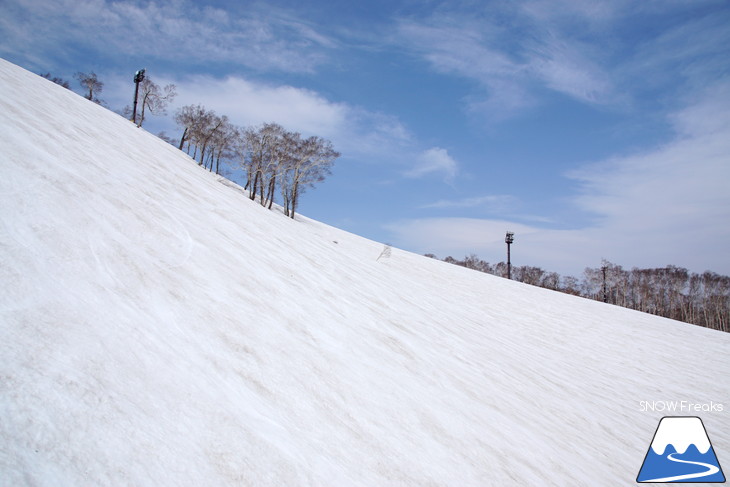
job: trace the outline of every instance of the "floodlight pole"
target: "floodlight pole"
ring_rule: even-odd
[[[133,105],[133,115],[132,120],[136,125],[137,105],[138,95],[139,83],[144,80],[145,69],[141,69],[136,72],[134,77],[135,87],[135,91]]]
[[[510,247],[514,240],[514,232],[507,232],[506,234],[505,241],[507,245],[507,278],[511,280],[511,262]]]
[[[606,277],[606,273],[608,268],[609,267],[605,265],[601,267],[601,268],[603,276],[603,299],[604,303],[608,303],[607,294]]]

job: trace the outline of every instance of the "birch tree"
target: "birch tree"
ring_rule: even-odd
[[[292,134],[290,139],[291,149],[291,154],[282,173],[282,196],[285,215],[294,218],[301,194],[308,188],[312,187],[325,179],[327,175],[331,174],[331,168],[335,161],[341,154],[334,150],[331,142],[320,137],[314,136],[303,140],[299,134]]]
[[[141,106],[141,111],[139,116],[137,125],[141,128],[146,116],[146,110],[155,115],[166,115],[166,111],[168,104],[172,102],[176,95],[176,86],[173,84],[168,84],[162,89],[147,76],[139,83],[139,92],[138,96],[142,99],[137,101]]]
[[[98,104],[101,104],[101,100],[97,96],[103,91],[103,82],[100,81],[94,72],[85,73],[81,72],[77,72],[74,76],[79,82],[86,93],[84,97],[89,100],[93,101]]]
[[[249,198],[254,201],[258,195],[261,204],[270,208],[273,203],[274,193],[280,173],[289,157],[288,148],[288,136],[283,127],[275,123],[267,123],[260,126],[247,128],[243,133],[243,140],[241,144],[245,149],[243,164],[247,172],[247,182],[245,188],[249,190]]]

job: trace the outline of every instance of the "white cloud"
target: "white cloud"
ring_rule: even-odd
[[[586,210],[600,215],[607,230],[629,233],[647,233],[642,239],[651,248],[673,248],[679,243],[688,254],[697,246],[697,235],[703,235],[702,239],[725,241],[730,247],[728,226],[724,222],[730,221],[730,120],[730,84],[708,90],[702,99],[673,116],[677,137],[673,141],[646,153],[618,158],[585,167],[569,175],[581,183],[582,194],[576,201]]]
[[[515,198],[508,195],[487,195],[485,196],[472,197],[455,200],[441,200],[421,206],[422,209],[443,209],[466,208],[471,208],[482,207],[491,211],[498,211],[506,209],[509,205],[514,203]]]
[[[417,164],[405,173],[405,177],[418,178],[435,173],[442,174],[447,181],[451,181],[456,176],[458,169],[458,164],[448,153],[446,149],[437,147],[433,147],[421,153],[417,158]]]
[[[273,85],[253,82],[239,77],[231,76],[221,79],[206,76],[187,77],[178,83],[179,96],[177,106],[199,103],[220,114],[224,114],[240,125],[254,125],[274,121],[291,130],[328,137],[336,136],[343,125],[347,123],[348,115],[352,110],[348,105],[330,101],[313,91],[286,85]]]
[[[718,136],[719,141],[723,140],[722,135],[730,132],[730,100],[730,80],[709,85],[703,92],[694,99],[688,107],[669,116],[677,133],[681,136],[687,138],[713,137]]]

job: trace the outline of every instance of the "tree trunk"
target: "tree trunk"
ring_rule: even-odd
[[[188,129],[189,128],[185,127],[184,131],[180,140],[179,146],[179,150],[182,150],[185,140],[188,130]]]
[[[298,193],[298,183],[296,180],[293,184],[292,196],[291,201],[291,207],[290,216],[293,220],[295,216],[296,205],[297,207]]]
[[[143,98],[141,110],[141,112],[137,126],[141,127],[144,121],[145,115],[146,101],[148,97],[148,94],[145,94]]]
[[[267,200],[268,198],[268,209],[271,209],[273,204],[274,193],[276,184],[276,176],[272,175],[269,186],[268,191]]]
[[[259,174],[258,171],[254,174],[254,178],[252,188],[249,197],[251,200],[255,200],[257,191]]]
[[[207,141],[206,141],[201,149],[201,153],[199,165],[203,165],[205,159],[205,155],[207,143]]]

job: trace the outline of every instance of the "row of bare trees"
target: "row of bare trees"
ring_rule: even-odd
[[[83,89],[85,98],[98,104],[102,104],[102,100],[97,97],[103,90],[104,83],[98,79],[97,75],[93,71],[88,73],[82,72],[78,72],[74,74],[74,77],[79,83]],[[41,73],[40,76],[49,80],[67,89],[71,89],[70,83],[64,79],[56,76],[52,76],[50,72],[45,73]]]
[[[231,166],[243,169],[247,176],[245,187],[249,192],[250,199],[259,201],[261,205],[270,209],[278,195],[286,216],[294,218],[300,197],[307,189],[324,180],[330,173],[334,162],[340,155],[328,140],[315,136],[305,138],[300,133],[288,131],[278,124],[268,123],[255,127],[239,127],[231,123],[226,115],[220,116],[198,104],[184,106],[177,111],[174,119],[183,132],[177,148],[184,150],[204,168],[220,174],[222,160]],[[141,108],[136,120],[138,126],[142,126],[148,112],[155,115],[165,115],[167,107],[176,97],[176,88],[174,84],[169,84],[161,88],[147,76],[139,84],[137,101]],[[75,76],[83,88],[87,99],[100,103],[98,95],[103,90],[103,84],[94,72],[84,73],[79,72]],[[47,73],[42,76],[66,88],[70,86],[67,81]],[[132,115],[132,108],[127,105],[121,113],[128,117]],[[160,137],[169,141],[163,132]]]
[[[137,121],[137,126],[141,127],[146,119],[147,112],[156,115],[166,115],[167,106],[173,101],[176,95],[176,85],[170,84],[161,87],[149,77],[145,77],[139,84],[138,102],[141,108]],[[85,98],[98,104],[104,104],[98,96],[103,90],[104,84],[93,71],[87,73],[78,71],[74,76],[83,89]],[[42,73],[41,76],[65,88],[70,89],[70,83],[62,78],[53,76],[49,73]],[[132,108],[128,106],[121,111],[126,118],[132,116]]]
[[[202,105],[187,105],[178,110],[175,115],[175,121],[183,131],[178,148],[186,151],[194,159],[199,160],[199,164],[212,171],[215,166],[216,175],[220,173],[220,162],[222,158],[232,157],[236,150],[236,140],[239,135],[239,129],[229,122],[228,117],[224,116],[218,116],[214,111],[205,109]]]
[[[48,73],[40,73],[40,76],[53,82],[54,83],[59,85],[65,88],[70,90],[71,89],[70,84],[68,81],[62,78],[56,76],[52,76],[50,72],[46,72]]]
[[[573,294],[580,294],[576,289],[577,285],[574,278],[562,278],[557,272],[548,272],[538,267],[530,266],[512,266],[511,273],[512,279],[517,281],[536,286],[566,292]],[[446,262],[502,277],[508,277],[507,263],[503,262],[491,264],[481,259],[474,254],[470,254],[461,261],[449,256],[442,260]],[[435,254],[426,254],[427,257],[436,258]]]
[[[604,300],[610,303],[629,308],[723,331],[730,331],[730,277],[707,271],[703,273],[692,273],[684,268],[673,266],[641,269],[635,268],[628,270],[619,265],[605,261],[601,268],[586,268],[585,273],[583,295],[590,298]],[[605,273],[605,294],[604,291],[604,271]]]
[[[730,277],[708,271],[698,274],[676,266],[643,269],[635,268],[628,270],[619,265],[604,261],[602,266],[595,268],[586,268],[582,280],[572,276],[563,277],[554,272],[549,272],[535,266],[512,266],[512,280],[601,301],[661,316],[730,333]],[[507,278],[507,265],[503,261],[492,265],[471,253],[462,260],[446,257],[443,261]],[[435,258],[433,254],[426,255]]]
[[[245,171],[247,178],[245,186],[251,200],[258,200],[262,206],[271,208],[278,193],[285,215],[294,218],[301,194],[307,189],[324,180],[330,173],[334,162],[340,155],[328,140],[315,136],[304,138],[300,133],[288,131],[278,124],[268,123],[254,127],[239,127],[231,123],[225,115],[220,116],[200,105],[186,105],[176,112],[175,121],[183,131],[178,147],[185,151],[203,167],[218,174],[222,160]]]

